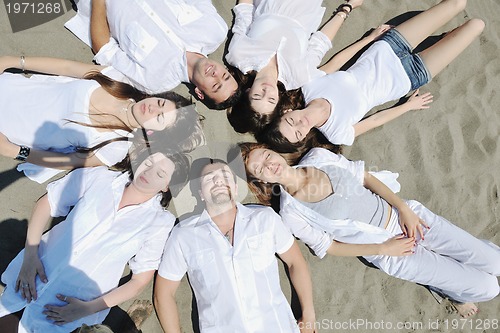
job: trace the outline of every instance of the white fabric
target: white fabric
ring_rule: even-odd
[[[42,313],[44,304],[64,305],[54,296],[59,293],[85,300],[91,300],[117,287],[127,261],[134,274],[157,269],[166,240],[175,220],[173,215],[161,207],[159,195],[142,204],[123,208],[117,211],[129,175],[110,171],[105,167],[77,169],[61,179],[48,185],[48,196],[52,216],[61,216],[67,214],[71,206],[75,205],[65,220],[43,235],[38,251],[49,281],[45,285],[38,277],[36,282],[38,299],[28,304],[13,289],[23,261],[24,250],[12,261],[2,276],[2,280],[7,286],[0,301],[0,317],[24,309],[23,316],[20,323],[20,332],[45,333],[67,333],[84,324],[90,325],[102,322],[110,310],[105,310],[62,326],[56,326],[50,323]]]
[[[0,77],[0,111],[2,118],[0,125],[0,132],[7,136],[10,141],[16,144],[28,146],[34,149],[68,153],[73,152],[79,147],[92,147],[98,144],[111,139],[130,136],[128,132],[121,130],[100,132],[95,128],[77,124],[70,121],[89,124],[89,104],[91,95],[99,86],[97,81],[38,75],[28,79],[22,75],[7,73],[2,73]],[[129,144],[126,140],[108,144],[96,151],[96,157],[105,164],[110,166],[122,160],[127,155]],[[21,167],[29,178],[42,183],[60,171],[24,163]],[[48,175],[43,172],[46,170],[52,170]]]
[[[226,57],[227,62],[236,67],[243,73],[247,73],[253,70],[259,71],[268,63],[272,56],[277,55],[278,65],[278,78],[285,86],[287,90],[296,89],[316,78],[326,74],[317,68],[320,64],[325,54],[332,46],[331,42],[326,35],[317,31],[325,10],[321,5],[321,0],[304,1],[300,0],[262,0],[254,5],[248,4],[239,4],[234,7],[235,21],[232,29],[233,33]]]
[[[383,271],[392,276],[441,289],[447,295],[458,301],[465,302],[477,302],[489,300],[499,294],[499,286],[496,276],[500,275],[500,250],[497,246],[486,241],[479,240],[430,211],[417,201],[406,201],[410,208],[431,227],[424,230],[424,240],[419,240],[414,254],[406,257],[374,256],[366,256],[365,258]],[[333,220],[324,217],[294,198],[282,188],[280,214],[284,222],[294,235],[307,244],[320,259],[324,257],[333,240],[353,244],[366,244],[381,243],[402,232],[397,219],[391,218],[392,223],[385,229],[352,220]],[[397,213],[393,206],[393,213]]]
[[[331,110],[329,118],[325,124],[318,128],[332,143],[350,145],[354,142],[354,125],[362,119],[370,109],[389,101],[398,99],[408,93],[411,87],[410,81],[399,59],[386,41],[378,41],[365,51],[352,67],[345,71],[338,71],[324,76],[315,80],[304,86],[302,90],[307,104],[315,99],[322,98],[330,102]]]
[[[226,333],[242,332],[263,333],[299,332],[289,305],[280,287],[278,267],[275,253],[281,254],[289,250],[294,241],[293,237],[283,224],[279,216],[270,207],[254,206],[243,206],[238,204],[234,232],[234,248],[227,240],[205,210],[201,215],[182,222],[174,228],[165,248],[164,254],[158,272],[164,278],[178,282],[187,273],[196,297],[201,333],[211,332]]]
[[[108,23],[112,37],[108,43],[101,48],[94,58],[99,64],[112,66],[127,76],[135,87],[149,93],[157,93],[173,89],[182,82],[189,82],[185,51],[198,53],[205,56],[215,51],[226,37],[228,28],[225,22],[209,0],[106,0],[106,6]],[[78,5],[78,14],[64,25],[86,44],[90,46],[90,34],[89,30],[90,22],[91,0],[79,0]]]

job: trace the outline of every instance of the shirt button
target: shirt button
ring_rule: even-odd
[[[141,44],[141,48],[144,49],[145,47],[145,45],[143,44]]]
[[[154,12],[150,12],[150,16],[154,16]]]

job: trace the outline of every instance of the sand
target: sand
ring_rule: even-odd
[[[415,199],[474,235],[500,244],[500,208],[498,190],[500,183],[500,96],[496,90],[500,83],[500,60],[497,55],[500,44],[500,3],[493,0],[469,1],[468,8],[437,33],[449,30],[462,23],[468,18],[479,17],[486,21],[486,29],[476,41],[433,81],[422,88],[422,92],[432,91],[435,100],[430,109],[408,113],[396,120],[360,137],[352,147],[345,149],[345,155],[352,160],[363,159],[370,170],[385,169],[400,173],[402,188],[400,195],[404,198]],[[354,258],[327,258],[320,260],[309,253],[306,247],[301,245],[305,257],[310,264],[313,280],[316,312],[321,332],[375,331],[414,332],[498,332],[500,305],[500,298],[480,304],[480,313],[471,320],[461,321],[457,314],[451,314],[448,304],[438,304],[424,288],[415,284],[390,277],[375,269],[369,268]],[[13,169],[17,163],[5,158],[0,158],[0,273],[23,246],[26,224],[35,200],[44,193],[45,187],[18,175]],[[92,56],[90,50],[63,27],[64,22],[75,14],[72,10],[57,19],[24,31],[12,33],[6,14],[6,7],[0,6],[0,55],[29,55],[61,57],[90,63]],[[428,8],[438,1],[394,1],[366,0],[362,7],[353,12],[335,39],[332,55],[362,35],[365,31],[402,13]],[[206,116],[205,131],[209,142],[234,142],[250,139],[232,132],[223,112],[208,111],[198,102],[198,110]],[[183,281],[177,295],[183,331],[191,333],[191,293],[187,282]],[[221,15],[231,25],[233,1],[213,0]],[[182,204],[176,199],[174,210],[181,214],[192,208],[188,190],[184,190]],[[143,333],[162,332],[156,318],[153,314],[143,326]],[[332,12],[339,2],[325,1],[328,13]],[[288,281],[283,273],[282,286],[288,296],[290,292]],[[151,287],[137,298],[151,299]],[[224,46],[210,57],[221,59]],[[120,305],[125,311],[132,301]],[[187,90],[182,87],[177,90],[187,94]],[[243,202],[252,202],[249,195]]]

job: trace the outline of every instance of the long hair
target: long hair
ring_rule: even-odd
[[[188,176],[190,171],[190,165],[188,157],[184,154],[175,152],[160,152],[167,158],[173,162],[175,167],[168,185],[168,191],[161,191],[162,199],[161,197],[160,203],[162,207],[167,208],[172,198],[177,196],[186,184],[188,180]],[[130,181],[134,179],[134,170],[151,155],[157,152],[152,151],[142,150],[133,161],[130,161],[126,169],[129,174]]]
[[[278,94],[278,101],[273,111],[269,114],[262,114],[258,112],[251,106],[251,102],[248,90],[253,86],[257,72],[252,70],[250,73],[234,76],[237,80],[241,92],[241,96],[231,108],[227,110],[227,114],[228,120],[236,132],[243,133],[249,132],[255,134],[261,131],[276,118],[282,116],[285,110],[289,109],[302,108],[304,105],[304,98],[301,89],[287,91],[283,83],[279,81],[277,82]]]

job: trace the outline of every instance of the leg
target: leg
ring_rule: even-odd
[[[17,333],[18,331],[19,319],[17,315],[15,314],[10,314],[0,318],[0,327],[2,328],[2,332],[7,333]]]
[[[465,8],[467,0],[443,0],[438,4],[423,12],[397,26],[396,28],[410,44],[414,48],[426,38],[437,30],[449,21]]]
[[[432,77],[436,75],[461,53],[484,29],[484,22],[479,19],[472,19],[461,26],[449,33],[441,40],[432,46],[419,53],[421,57]]]

